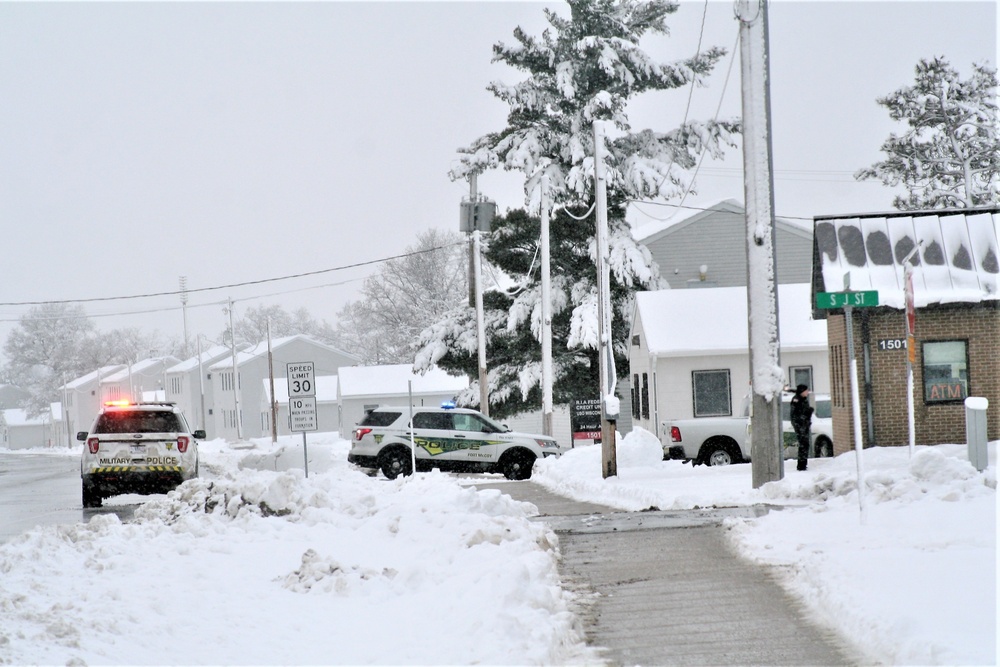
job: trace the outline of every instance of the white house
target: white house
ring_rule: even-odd
[[[266,409],[267,399],[264,394],[263,380],[270,377],[270,367],[275,377],[285,377],[288,363],[313,362],[316,377],[337,375],[339,368],[360,362],[356,357],[301,334],[271,340],[270,361],[266,341],[236,354],[236,373],[231,355],[212,364],[209,369],[214,405],[210,412],[206,431],[213,437],[222,437],[232,440],[270,436],[270,410]],[[237,413],[240,420],[237,427]]]
[[[168,368],[177,364],[181,360],[169,355],[165,356],[148,358],[126,366],[115,372],[100,379],[100,392],[102,396],[102,401],[121,400],[142,401],[146,392],[160,392],[164,391],[165,372]]]
[[[411,364],[344,367],[339,369],[338,395],[341,413],[340,422],[340,433],[346,436],[368,411],[380,405],[409,406],[411,382],[413,406],[439,406],[442,402],[453,400],[457,394],[469,385],[468,378],[452,376],[440,369],[434,369],[423,375],[415,373]]]
[[[72,437],[78,432],[88,430],[96,417],[103,401],[100,391],[102,378],[112,375],[123,369],[125,365],[117,364],[103,367],[64,384],[60,389],[62,393],[65,417],[67,422],[66,427]]]
[[[176,403],[183,411],[190,427],[194,429],[205,429],[209,439],[216,437],[208,427],[213,423],[207,416],[214,411],[215,405],[213,388],[208,369],[214,364],[224,359],[231,359],[231,348],[224,346],[213,346],[197,355],[168,368],[165,373],[166,382],[165,391],[166,400]]]
[[[701,290],[673,289],[637,293],[630,339],[630,369],[632,376],[632,412],[635,424],[660,436],[659,425],[662,420],[731,415],[738,413],[743,398],[750,390],[747,292],[745,287],[721,287]],[[789,386],[805,383],[816,393],[830,393],[829,357],[825,321],[812,319],[811,285],[807,283],[778,285],[778,310],[781,365]]]
[[[338,398],[338,376],[334,375],[315,377],[315,393],[317,417],[317,430],[325,432],[340,430],[340,412]],[[277,417],[276,421],[278,435],[286,435],[290,434],[288,383],[286,377],[274,377],[274,394],[277,401]],[[270,409],[270,378],[265,378],[262,382],[263,386],[261,410],[262,414],[267,413]]]
[[[61,403],[52,403],[48,411],[36,417],[29,417],[26,410],[17,408],[7,409],[0,411],[0,428],[2,428],[0,446],[10,449],[44,448],[56,446],[66,446],[66,439],[63,430]]]

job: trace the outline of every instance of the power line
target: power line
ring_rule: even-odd
[[[61,315],[48,317],[44,316],[22,316],[11,319],[10,317],[0,317],[0,323],[7,323],[27,321],[46,321],[72,319],[85,319],[159,313],[181,310],[184,306],[165,306],[165,307],[136,310],[119,311],[107,313],[72,315]],[[231,300],[234,303],[238,303],[309,290],[340,286],[361,280],[361,277],[342,281],[263,294]],[[229,299],[221,300],[198,304],[190,304],[188,308],[202,308],[212,306],[228,305]]]
[[[666,202],[659,202],[648,200],[639,200],[631,199],[626,202],[634,205],[636,204],[664,206],[695,211],[709,211],[714,209],[709,208],[678,204],[674,204]],[[796,220],[802,220],[812,222],[813,218],[809,217],[774,214],[776,218]],[[658,220],[655,216],[648,216]]]
[[[189,289],[182,291],[187,294],[198,292],[204,292],[248,286],[293,279],[356,268],[404,258],[436,251],[465,244],[463,241],[422,250],[415,251],[394,256],[347,265],[296,274],[210,287]],[[162,292],[108,297],[97,297],[78,299],[63,299],[36,301],[12,302],[0,302],[0,306],[23,306],[86,303],[119,300],[125,300],[177,295],[182,293],[180,290]]]

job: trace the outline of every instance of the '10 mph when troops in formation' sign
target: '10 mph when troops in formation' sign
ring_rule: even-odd
[[[289,410],[290,430],[294,432],[318,431],[316,400],[315,395],[315,375],[313,362],[295,362],[286,364],[289,402]]]

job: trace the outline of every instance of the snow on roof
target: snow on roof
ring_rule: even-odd
[[[292,341],[300,339],[350,358],[357,358],[356,356],[340,350],[304,334],[296,334],[291,336],[281,337],[272,339],[271,344],[272,351],[285,345]],[[268,346],[265,340],[243,351],[238,351],[236,361],[237,367],[256,358],[267,354]],[[210,368],[214,370],[221,370],[230,369],[234,366],[231,356],[216,362]]]
[[[50,415],[45,414],[35,417],[28,417],[26,410],[18,408],[11,408],[2,411],[4,421],[8,427],[42,425],[50,423]]]
[[[167,369],[166,373],[179,373],[188,372],[197,368],[199,363],[204,364],[213,362],[226,355],[231,354],[231,350],[228,346],[216,345],[207,350],[203,350],[200,355],[196,355],[173,366]]]
[[[128,379],[130,373],[135,374],[154,368],[157,364],[172,363],[176,363],[177,359],[171,356],[164,356],[162,357],[153,357],[141,360],[131,365],[131,367],[127,366],[112,374],[101,378],[101,382],[119,382]]]
[[[726,212],[745,216],[745,210],[742,204],[734,199],[725,199],[687,216],[681,217],[675,215],[667,219],[649,223],[633,228],[632,233],[634,239],[641,242],[649,239],[653,236],[672,228],[695,223],[715,213]],[[803,223],[782,218],[775,218],[775,223],[794,228],[806,234],[811,233],[808,223]]]
[[[691,289],[673,289],[636,293],[636,305],[648,349],[651,354],[667,357],[749,353],[747,287],[727,287]],[[779,332],[782,352],[827,349],[827,329],[825,321],[812,319],[812,304],[809,283],[778,285]]]
[[[816,291],[836,292],[844,289],[844,275],[850,272],[850,289],[856,291],[878,290],[880,305],[901,309],[905,307],[903,261],[916,244],[922,246],[912,261],[915,307],[949,303],[976,303],[999,300],[998,279],[1000,272],[998,238],[999,207],[987,209],[888,213],[815,218],[814,245],[818,259]]]
[[[340,397],[385,396],[407,396],[409,388],[408,382],[412,381],[413,394],[443,393],[457,392],[467,388],[469,384],[468,378],[453,376],[438,368],[433,369],[422,375],[414,373],[411,363],[397,365],[341,367],[338,371],[340,379]]]
[[[95,381],[99,378],[103,379],[104,377],[116,372],[125,367],[119,363],[114,365],[104,366],[99,369],[75,379],[63,385],[67,389],[75,389],[87,384]]]
[[[336,402],[338,399],[337,391],[338,385],[338,376],[334,375],[325,375],[323,376],[315,376],[316,387],[315,390],[315,396],[318,403],[323,402]],[[286,403],[288,399],[287,377],[275,377],[274,381],[275,395],[279,403]],[[266,378],[262,380],[264,389],[263,395],[265,401],[270,401],[270,380]]]

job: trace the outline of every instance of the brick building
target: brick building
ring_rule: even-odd
[[[1000,208],[889,213],[814,218],[813,303],[818,292],[844,292],[844,277],[849,273],[850,291],[878,291],[878,307],[853,307],[853,337],[858,376],[863,446],[908,444],[907,389],[907,315],[903,261],[908,261],[912,268],[914,329],[913,372],[915,443],[923,445],[966,442],[964,398],[977,395],[988,399],[988,439],[1000,440],[1000,310],[998,230]],[[837,455],[854,447],[853,410],[851,400],[850,367],[845,310],[816,308],[813,317],[827,319],[835,450]]]

